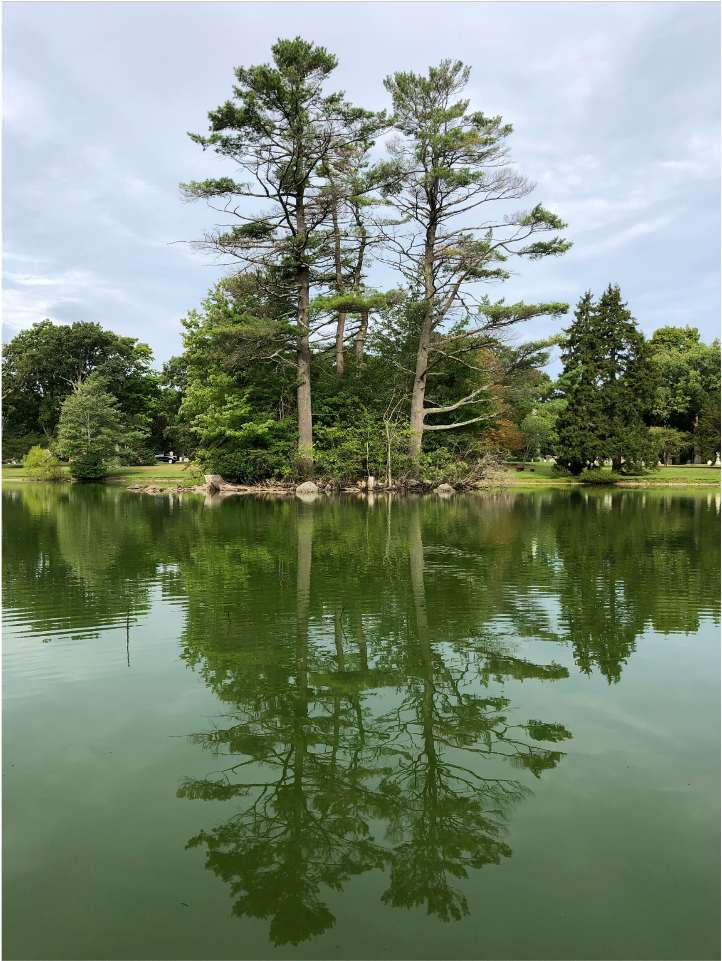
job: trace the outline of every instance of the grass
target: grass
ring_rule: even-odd
[[[721,468],[704,465],[682,465],[680,466],[662,467],[659,471],[640,478],[626,478],[626,482],[639,482],[663,486],[667,484],[719,484],[721,479]],[[509,484],[526,486],[555,483],[562,485],[567,484],[571,478],[560,477],[553,472],[553,463],[537,463],[533,464],[528,462],[525,471],[519,472],[515,471],[516,464],[507,465],[510,469],[508,476]],[[533,467],[533,474],[529,469]],[[611,468],[604,468],[609,470],[611,474]]]
[[[109,479],[131,483],[150,483],[163,482],[189,486],[195,482],[187,464],[168,464],[162,463],[150,466],[118,468],[109,472]],[[629,478],[627,482],[639,482],[661,486],[668,484],[705,485],[720,484],[720,468],[700,465],[682,465],[684,466],[663,467],[657,472],[641,478]],[[510,469],[506,477],[512,486],[560,485],[565,486],[570,479],[558,476],[552,472],[553,465],[548,463],[528,463],[524,472],[517,472],[514,468],[521,465],[511,464],[507,465]],[[20,480],[28,476],[21,466],[2,465],[2,480]],[[65,475],[70,477],[68,467],[63,467]]]
[[[163,481],[189,486],[197,481],[192,479],[188,464],[174,464],[160,463],[151,466],[123,467],[109,471],[108,478],[116,480],[126,480],[131,483],[144,481],[148,483]],[[2,465],[2,480],[19,480],[28,477],[22,466]],[[69,467],[65,466],[63,470],[65,476],[70,477]]]

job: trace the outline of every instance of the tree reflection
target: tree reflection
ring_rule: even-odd
[[[207,867],[231,885],[234,915],[270,919],[270,938],[276,944],[297,943],[323,933],[336,920],[318,894],[322,884],[339,890],[352,876],[383,865],[385,853],[370,837],[368,822],[371,795],[364,783],[368,772],[362,768],[363,725],[354,696],[344,698],[339,691],[309,686],[309,667],[315,656],[309,648],[309,617],[313,514],[311,505],[300,505],[296,520],[298,536],[296,590],[297,614],[295,636],[288,639],[287,682],[279,684],[276,674],[265,685],[263,676],[255,675],[255,694],[234,703],[234,727],[194,738],[217,754],[244,758],[210,779],[184,782],[178,793],[180,797],[215,799],[243,798],[246,802],[237,814],[210,832],[201,831],[188,845],[207,845]],[[235,781],[249,767],[263,779]],[[337,649],[338,673],[343,673],[343,655],[340,643]]]
[[[296,505],[296,624],[291,636],[274,646],[274,665],[261,666],[255,644],[235,657],[231,725],[193,738],[231,763],[205,779],[185,781],[178,792],[180,797],[241,802],[240,810],[216,829],[200,832],[188,845],[207,847],[207,867],[230,885],[236,915],[270,919],[269,935],[274,944],[298,943],[328,930],[335,920],[322,899],[322,885],[338,890],[356,873],[388,867],[390,881],[382,899],[395,907],[421,905],[447,922],[469,912],[464,895],[453,885],[470,871],[512,855],[503,838],[511,807],[531,792],[516,779],[481,770],[485,763],[529,770],[536,776],[559,763],[562,753],[528,741],[558,741],[571,736],[559,725],[534,721],[515,725],[508,720],[509,699],[483,692],[489,681],[520,675],[554,680],[567,676],[565,668],[537,666],[512,656],[502,646],[468,645],[461,659],[436,642],[426,602],[419,502],[414,503],[404,539],[408,566],[406,594],[395,585],[396,616],[383,618],[369,644],[358,613],[343,630],[342,610],[335,602],[332,623],[310,629],[312,602],[313,505]],[[204,643],[205,677],[217,679],[211,646]],[[378,709],[380,693],[396,703],[389,710]],[[373,829],[381,821],[386,835],[377,841]],[[222,697],[228,703],[228,685],[224,682]]]

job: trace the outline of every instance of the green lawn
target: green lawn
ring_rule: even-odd
[[[189,464],[173,464],[161,463],[150,466],[132,467],[124,467],[109,471],[108,478],[126,480],[130,483],[145,481],[149,483],[161,481],[172,482],[186,486],[199,482],[196,478],[191,478]],[[2,465],[2,480],[22,479],[27,476],[23,468],[20,466]],[[63,469],[66,476],[70,476],[69,469],[65,466]]]
[[[721,477],[719,467],[696,465],[681,465],[683,466],[662,467],[659,471],[640,478],[629,478],[629,480],[639,480],[643,482],[659,484],[671,483],[698,484],[719,484]],[[509,464],[509,481],[514,484],[532,484],[547,483],[552,480],[562,483],[566,483],[567,479],[558,477],[552,470],[554,465],[547,463],[528,463],[523,472],[518,472],[514,468],[521,465]],[[606,468],[610,473],[612,468]]]
[[[198,478],[192,476],[187,464],[175,464],[171,465],[163,463],[145,467],[124,467],[111,471],[108,476],[112,479],[132,483],[146,482],[151,483],[162,482],[188,486],[199,482]],[[683,484],[720,484],[720,468],[704,466],[685,465],[659,469],[659,472],[637,479],[644,482],[663,485],[667,483]],[[524,472],[517,472],[514,468],[518,465],[509,464],[508,480],[511,484],[524,486],[554,483],[563,485],[568,482],[566,478],[558,477],[552,470],[553,465],[548,463],[528,463]],[[21,466],[2,465],[2,480],[22,479],[27,476]],[[68,468],[64,467],[65,475],[69,476]]]

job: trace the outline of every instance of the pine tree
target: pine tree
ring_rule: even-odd
[[[206,198],[235,223],[212,230],[195,246],[213,252],[225,261],[235,257],[245,272],[274,278],[278,297],[291,295],[295,301],[296,357],[299,455],[311,467],[313,435],[311,396],[311,345],[310,288],[315,284],[335,287],[336,273],[328,275],[334,255],[326,229],[332,213],[327,201],[325,172],[335,158],[355,148],[364,149],[385,123],[383,116],[350,106],[341,93],[323,94],[322,85],[337,65],[337,58],[321,47],[298,38],[278,41],[272,48],[273,64],[237,68],[233,99],[210,113],[211,136],[190,135],[195,142],[235,162],[247,179],[237,183],[228,177],[180,185],[187,200]],[[261,202],[262,211],[250,212],[243,199]]]
[[[504,265],[512,257],[526,257],[532,260],[564,254],[572,244],[558,235],[542,241],[538,236],[565,228],[560,218],[537,203],[532,210],[503,215],[485,213],[488,203],[524,198],[535,186],[513,169],[506,143],[513,129],[500,118],[469,111],[469,100],[461,98],[471,70],[459,61],[444,60],[426,76],[400,71],[383,81],[393,100],[393,122],[398,135],[389,145],[392,155],[404,172],[399,189],[389,191],[388,198],[400,220],[386,231],[387,258],[412,287],[419,285],[424,295],[410,408],[411,456],[418,463],[424,431],[444,431],[481,420],[475,415],[461,422],[441,423],[435,417],[471,407],[472,412],[485,388],[476,388],[452,405],[427,404],[428,379],[436,375],[435,366],[455,358],[466,364],[470,341],[483,348],[511,325],[536,317],[567,312],[568,304],[490,304],[486,298],[473,297],[473,284],[503,281],[511,275]],[[434,339],[449,323],[468,321],[463,330],[446,337],[440,350]],[[464,345],[457,351],[456,338]]]
[[[564,366],[560,383],[568,404],[558,420],[558,464],[576,474],[595,463],[611,457],[614,471],[622,470],[622,466],[656,459],[644,418],[651,405],[655,380],[648,347],[616,285],[609,285],[597,304],[589,291],[580,300],[575,311],[575,321],[566,332],[567,337],[562,356]]]
[[[605,444],[604,416],[600,387],[601,379],[598,362],[602,352],[595,308],[591,292],[587,291],[580,300],[574,313],[575,321],[566,332],[567,338],[562,354],[563,370],[559,383],[568,403],[557,421],[558,451],[557,463],[575,474],[580,473],[587,464],[604,458]]]
[[[71,475],[91,479],[104,476],[107,472],[107,461],[116,456],[121,443],[131,443],[143,437],[137,432],[128,430],[124,427],[117,399],[105,390],[101,381],[92,378],[76,386],[75,391],[63,402],[58,427],[57,451],[60,455],[71,460]]]
[[[606,423],[607,456],[612,458],[614,471],[620,471],[623,461],[642,461],[653,456],[650,446],[648,430],[643,420],[653,404],[654,376],[649,348],[626,303],[622,302],[619,285],[610,285],[599,300],[598,314],[603,346],[601,371],[604,387],[602,393]]]

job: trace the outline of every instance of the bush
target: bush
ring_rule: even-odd
[[[658,471],[660,466],[648,467],[638,463],[628,463],[626,462],[622,464],[619,472],[620,476],[629,477],[634,477],[647,476],[654,471]]]
[[[62,468],[57,459],[51,452],[51,451],[40,446],[33,446],[25,456],[22,462],[25,472],[28,476],[40,479],[51,480],[58,480],[62,475]]]
[[[578,477],[584,484],[597,485],[614,485],[621,479],[619,475],[601,468],[585,469]]]
[[[108,465],[102,461],[86,459],[78,459],[71,462],[70,467],[71,476],[85,480],[94,480],[102,478],[107,475]]]

